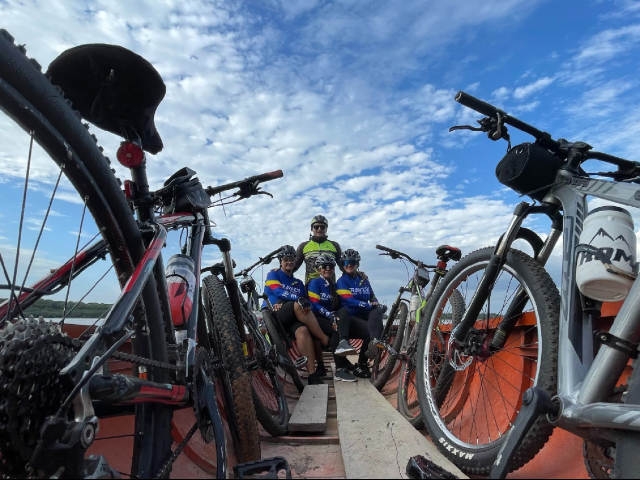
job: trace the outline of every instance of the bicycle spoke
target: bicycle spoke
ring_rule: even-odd
[[[74,307],[70,309],[62,319],[61,322],[65,322],[64,321],[81,303],[95,288],[111,271],[114,267],[112,264],[107,271],[103,274],[85,294],[74,306]]]
[[[44,218],[32,253],[24,278],[19,291],[18,299],[22,293],[32,266],[35,256],[49,216],[54,198],[56,193],[62,176],[63,170],[61,168],[55,185]]]
[[[33,148],[34,138],[34,131],[30,131],[30,143],[27,164],[24,188],[23,193],[19,226],[14,269],[12,281],[9,282],[9,288],[13,291],[16,281],[19,262],[23,227],[24,223],[24,215],[26,204],[26,200],[28,189]],[[13,299],[14,295],[10,295],[7,314],[7,318],[11,315]]]
[[[70,272],[69,281],[64,304],[63,311],[63,317],[59,324],[61,328],[64,326],[64,322],[66,314],[68,301],[75,268],[79,245],[87,206],[88,196],[84,200],[84,205],[81,218],[76,245],[75,251]]]
[[[7,269],[1,252],[0,253],[0,264],[2,267],[7,283],[8,283],[10,299],[16,299],[16,304],[21,315],[24,320],[25,318],[24,313],[14,291],[12,287]],[[0,322],[0,327],[4,326],[5,323],[10,320],[11,314],[11,309],[9,309],[6,318],[2,319],[2,322]]]

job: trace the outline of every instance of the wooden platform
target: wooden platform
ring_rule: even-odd
[[[328,388],[328,384],[322,385],[306,385],[296,405],[289,422],[289,428],[290,432],[324,432],[327,426]]]
[[[360,380],[356,383],[335,382],[339,438],[347,478],[353,479],[378,478],[406,478],[406,466],[411,456],[422,455],[460,478],[467,477],[449,461],[419,432],[412,427],[373,386],[369,381]]]

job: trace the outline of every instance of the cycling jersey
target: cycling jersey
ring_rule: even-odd
[[[323,278],[316,278],[311,280],[307,288],[308,290],[308,297],[310,301],[313,312],[330,319],[333,315],[335,310],[337,310],[337,305],[334,305],[334,298],[332,285],[328,281]]]
[[[322,253],[327,253],[333,255],[340,269],[344,268],[340,264],[341,249],[338,243],[327,239],[325,236],[324,239],[313,237],[309,241],[301,243],[297,249],[294,267],[294,272],[296,272],[304,262],[306,267],[305,276],[305,285],[311,280],[319,277],[315,264],[316,258]]]
[[[280,269],[269,271],[265,283],[265,291],[271,303],[275,304],[281,301],[295,301],[300,297],[306,296],[306,291],[303,283],[292,275],[290,276]],[[266,306],[266,302],[264,302],[262,306]]]
[[[369,311],[372,307],[371,302],[378,302],[368,279],[363,279],[362,275],[359,273],[352,277],[345,273],[341,277],[337,282],[337,292],[340,298],[340,306],[346,307],[351,315]]]

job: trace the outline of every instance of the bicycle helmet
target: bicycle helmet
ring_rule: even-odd
[[[359,252],[353,249],[348,249],[344,251],[343,250],[341,257],[341,261],[355,260],[355,261],[359,263],[361,259]]]
[[[315,267],[318,268],[323,265],[330,265],[335,266],[335,263],[336,264],[334,255],[333,255],[329,253],[323,253],[319,255],[318,255],[315,260]]]
[[[277,256],[278,260],[282,260],[282,258],[287,257],[295,257],[296,255],[296,251],[293,246],[289,245],[284,245],[277,254]]]
[[[321,215],[315,215],[311,220],[311,227],[312,225],[320,223],[326,225],[328,228],[329,223],[325,216]]]

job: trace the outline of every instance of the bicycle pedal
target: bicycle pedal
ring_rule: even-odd
[[[409,479],[457,479],[459,478],[421,455],[418,455],[410,458],[406,468],[406,473]]]
[[[295,360],[294,364],[297,370],[307,365],[308,361],[307,357],[306,356],[302,356]]]
[[[251,478],[262,479],[277,479],[279,472],[285,470],[285,479],[292,479],[290,468],[287,460],[283,457],[274,457],[245,463],[234,466],[234,478],[239,479]]]

